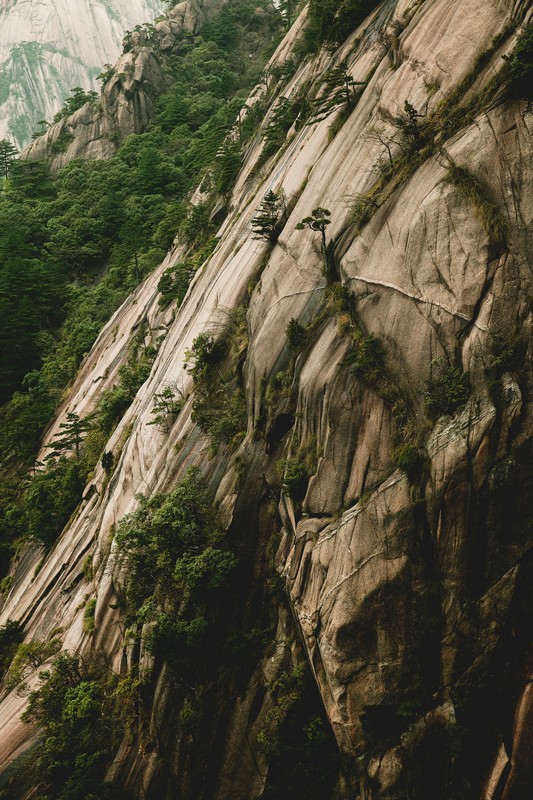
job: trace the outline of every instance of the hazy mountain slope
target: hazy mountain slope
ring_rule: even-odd
[[[152,116],[154,100],[169,85],[168,58],[179,47],[184,33],[196,33],[201,25],[221,7],[223,0],[193,0],[193,2],[181,2],[167,11],[163,19],[155,25],[153,31],[134,31],[129,38],[122,55],[106,76],[99,103],[87,103],[73,114],[50,126],[45,134],[34,141],[24,152],[24,158],[31,160],[48,159],[52,170],[56,171],[75,158],[108,158],[114,153],[123,139],[131,133],[141,133],[146,130]]]
[[[302,750],[291,750],[295,707],[290,681],[306,663],[313,677],[308,708],[325,708],[339,756],[329,787],[316,789],[316,797],[403,800],[524,800],[531,794],[531,522],[525,501],[531,490],[531,368],[533,217],[533,116],[526,100],[513,101],[492,83],[532,13],[530,2],[401,0],[383,3],[336,52],[307,57],[293,71],[274,69],[291,58],[306,15],[301,17],[280,46],[255,101],[271,90],[261,130],[247,151],[213,255],[196,275],[180,308],[158,306],[157,282],[165,270],[188,256],[180,244],[110,319],[84,364],[49,433],[50,439],[70,411],[88,414],[127,356],[128,343],[145,318],[148,344],[165,334],[150,375],[105,448],[116,455],[111,476],[99,465],[78,510],[49,554],[27,549],[20,556],[0,619],[21,619],[27,640],[45,640],[59,630],[64,649],[103,654],[116,672],[139,667],[146,680],[143,710],[125,738],[107,776],[131,787],[139,797],[238,800],[303,796],[286,788],[290,755],[296,785],[314,759],[305,748],[314,736],[308,720]],[[167,662],[128,637],[124,621],[125,570],[114,534],[121,519],[139,505],[138,495],[171,490],[190,466],[198,466],[214,501],[220,525],[243,560],[234,604],[223,613],[246,632],[259,629],[266,606],[275,619],[274,634],[258,655],[208,684],[178,685]],[[236,378],[246,397],[247,434],[237,448],[215,447],[196,422],[193,378],[183,363],[198,334],[229,330],[238,305],[245,308],[246,332],[233,342],[238,352]],[[319,97],[329,70],[343,62],[357,86],[357,100],[342,119],[339,109],[295,123],[280,150],[265,160],[262,136],[280,97]],[[26,700],[11,691],[0,703],[0,760],[7,767],[35,734],[17,718]],[[287,211],[276,243],[254,239],[250,224],[268,190],[283,192]],[[164,429],[151,425],[155,398],[169,385],[180,387],[185,402]],[[319,235],[296,225],[320,207],[331,214],[326,236],[336,275],[328,280]],[[94,633],[83,628],[87,600],[97,599]],[[296,348],[288,341],[287,330],[294,319],[307,329]],[[223,648],[213,649],[204,658],[217,665]],[[283,591],[271,571],[273,551]],[[316,765],[325,773],[329,756]]]
[[[141,23],[152,21],[165,7],[161,0],[46,0],[3,0],[0,6],[0,139],[9,138],[20,148],[27,144],[41,119],[51,120],[73,87],[80,86],[85,89],[97,89],[99,85],[96,80],[105,63],[115,61],[121,50],[121,44],[125,31]]]

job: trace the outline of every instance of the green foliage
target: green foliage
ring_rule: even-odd
[[[64,129],[53,143],[51,147],[51,152],[56,155],[65,152],[68,148],[74,139],[73,134],[65,130]]]
[[[231,313],[225,333],[218,340],[208,333],[203,333],[196,337],[190,350],[186,352],[186,368],[193,378],[195,395],[192,408],[192,418],[209,437],[214,449],[223,443],[235,447],[245,435],[247,423],[246,403],[238,366],[244,361],[248,341],[247,334],[246,312],[245,308],[236,308]],[[230,362],[226,368],[223,366],[228,360]]]
[[[61,644],[58,639],[53,639],[48,642],[36,640],[19,644],[4,681],[4,686],[7,691],[11,691],[20,686],[29,673],[33,671],[60,650]]]
[[[155,495],[148,499],[140,497],[139,508],[121,521],[116,537],[117,545],[125,560],[127,573],[126,596],[126,607],[130,623],[151,623],[151,632],[147,641],[153,652],[171,661],[175,667],[176,681],[192,680],[191,675],[204,667],[206,641],[212,630],[206,614],[211,597],[215,598],[227,585],[230,577],[237,565],[237,558],[223,546],[222,536],[216,526],[212,510],[205,498],[203,485],[199,471],[191,468],[175,490],[167,495]]]
[[[471,389],[468,373],[464,373],[458,368],[446,364],[438,358],[431,363],[431,374],[426,384],[425,401],[426,410],[430,419],[436,420],[443,415],[449,415],[462,408],[468,399]]]
[[[253,218],[251,224],[255,239],[265,239],[274,245],[278,238],[280,230],[280,221],[283,210],[283,204],[281,194],[271,190],[265,196],[259,207],[257,214]]]
[[[268,755],[272,755],[279,747],[279,730],[288,710],[301,698],[305,672],[304,666],[296,666],[281,673],[277,679],[268,685],[269,692],[273,695],[274,703],[265,718],[265,725],[259,733],[257,739],[261,749]]]
[[[189,209],[186,217],[180,227],[180,235],[189,247],[199,246],[203,244],[211,232],[212,228],[210,219],[211,209],[209,203],[201,203],[197,205],[192,205]]]
[[[301,500],[306,490],[309,479],[309,475],[307,466],[304,462],[297,459],[288,459],[278,462],[278,471],[282,484],[283,489],[295,500]]]
[[[320,232],[324,238],[325,242],[325,227],[331,223],[330,217],[332,213],[328,210],[320,207],[313,210],[310,216],[304,218],[301,222],[296,225],[296,229],[303,229],[308,228],[316,232]]]
[[[202,481],[198,470],[191,468],[175,490],[168,495],[155,495],[148,499],[141,497],[138,509],[121,521],[116,537],[117,545],[126,558],[128,581],[126,589],[127,609],[134,615],[147,599],[153,598],[157,601],[164,598],[173,585],[174,575],[177,560],[185,554],[199,552],[217,539],[217,534],[210,508],[204,499]]]
[[[91,633],[94,631],[95,623],[95,619],[96,599],[93,598],[88,601],[84,611],[83,620],[83,628],[86,633]]]
[[[72,114],[88,102],[95,103],[99,98],[99,94],[94,91],[85,91],[80,87],[74,87],[71,91],[71,96],[66,99],[61,109],[54,117],[53,121],[58,122],[62,119]]]
[[[370,385],[375,385],[380,383],[384,370],[384,359],[385,351],[383,346],[373,334],[364,334],[360,329],[355,328],[350,335],[351,345],[343,363],[350,366],[354,373],[360,378]]]
[[[301,222],[296,225],[296,229],[301,230],[307,228],[313,231],[321,233],[321,249],[323,261],[323,270],[328,284],[334,283],[338,278],[338,273],[335,258],[334,249],[334,242],[327,242],[326,235],[326,226],[331,223],[330,217],[332,213],[327,209],[319,207],[311,211],[311,216],[303,218]]]
[[[295,319],[291,319],[286,329],[286,333],[289,349],[292,352],[299,352],[306,345],[308,338],[308,331]]]
[[[199,554],[184,554],[176,563],[174,570],[174,579],[178,588],[188,596],[198,593],[202,595],[207,592],[221,588],[226,583],[229,576],[237,566],[238,560],[232,553],[209,546]]]
[[[425,121],[421,121],[425,118],[406,100],[404,103],[404,113],[396,117],[394,121],[396,129],[398,130],[400,142],[403,150],[408,153],[418,151],[426,144],[429,134],[429,129]]]
[[[360,194],[355,197],[352,206],[352,218],[358,232],[361,232],[362,230],[370,220],[377,209],[378,205],[370,195]]]
[[[94,414],[95,423],[103,433],[110,435],[134,399],[139,389],[149,376],[157,351],[154,346],[145,344],[148,331],[146,320],[141,323],[135,336],[130,345],[127,362],[119,368],[119,382],[102,393],[98,406]]]
[[[23,629],[20,623],[17,621],[9,619],[4,625],[0,627],[0,680],[2,680],[16,653],[17,649],[23,638]]]
[[[87,475],[83,461],[69,460],[63,457],[56,461],[51,461],[46,471],[39,471],[34,474],[23,494],[22,501],[22,511],[26,535],[48,547],[54,543],[80,501]]]
[[[395,462],[397,467],[405,472],[408,478],[411,483],[415,482],[420,479],[425,460],[425,453],[419,448],[413,445],[407,444],[397,450],[395,454]]]
[[[507,245],[507,239],[508,229],[506,221],[497,205],[488,197],[487,191],[483,184],[466,169],[453,164],[448,169],[446,180],[458,189],[465,199],[472,203],[476,213],[493,247],[499,254]]]
[[[42,737],[35,751],[32,768],[43,797],[49,800],[87,800],[92,797],[107,800],[124,797],[118,788],[104,782],[105,765],[116,749],[122,732],[114,696],[115,682],[113,678],[84,665],[78,656],[62,653],[55,660],[50,670],[41,673],[39,688],[30,693],[28,706],[22,717],[25,722],[38,724],[42,731]]]
[[[273,111],[269,122],[264,134],[264,147],[261,156],[263,160],[279,150],[286,142],[287,134],[294,123],[296,116],[294,107],[290,100],[282,96],[279,99]]]
[[[11,163],[13,162],[18,152],[16,148],[12,143],[5,139],[0,140],[0,175],[6,180],[8,179],[10,170]]]
[[[82,420],[76,412],[68,412],[66,416],[66,421],[59,425],[59,432],[54,436],[54,440],[46,447],[51,450],[46,460],[53,459],[72,453],[73,450],[77,460],[80,456],[80,447],[86,434],[92,427],[92,423],[91,418],[87,417]]]
[[[178,307],[184,298],[195,271],[194,267],[188,263],[179,263],[166,269],[158,283],[157,288],[161,295],[158,302],[160,306],[165,307],[169,305],[173,300],[177,301]]]
[[[505,58],[506,63],[502,70],[501,78],[506,90],[507,96],[511,99],[525,98],[531,101],[533,94],[533,24],[528,24],[518,38],[516,45],[511,54]]]
[[[183,403],[183,394],[174,384],[167,384],[160,393],[154,394],[154,404],[151,410],[153,418],[148,424],[157,426],[160,431],[168,433],[173,423],[181,410]]]
[[[344,41],[368,15],[372,11],[380,4],[379,0],[310,0],[307,22],[300,47],[302,53],[317,53],[323,45],[333,49]]]
[[[261,796],[266,800],[284,800],[288,798],[306,798],[313,800],[337,797],[334,787],[340,771],[338,750],[328,722],[324,714],[321,701],[310,677],[308,670],[301,666],[287,667],[268,687],[274,705],[266,716],[264,725],[258,736],[258,743],[268,759],[269,767],[265,786]]]
[[[334,110],[341,110],[334,124],[341,126],[351,113],[356,103],[356,86],[365,84],[353,80],[347,69],[346,61],[338,64],[325,74],[319,97],[313,101],[313,111],[310,121],[315,122],[327,118]]]

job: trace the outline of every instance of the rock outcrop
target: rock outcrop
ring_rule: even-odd
[[[125,137],[132,133],[141,133],[146,130],[152,118],[155,100],[173,81],[169,75],[168,56],[178,50],[184,34],[193,34],[222,4],[223,0],[187,0],[176,5],[155,25],[130,32],[123,41],[124,52],[111,70],[107,73],[99,100],[88,102],[73,114],[50,126],[44,135],[35,140],[23,153],[23,158],[30,160],[49,160],[52,171],[56,172],[75,158],[99,159],[111,157]]]
[[[79,86],[86,90],[98,88],[96,79],[105,63],[115,61],[120,52],[120,44],[126,30],[156,17],[164,8],[163,0],[68,0],[5,0],[0,6],[0,139],[7,138],[21,148],[27,145],[40,120],[51,120],[73,88]]]
[[[101,333],[48,434],[51,438],[69,410],[84,416],[115,377],[133,331],[147,318],[150,330],[166,332],[151,373],[106,447],[117,455],[111,480],[99,466],[79,509],[37,571],[43,553],[26,551],[16,566],[0,619],[21,619],[27,638],[45,639],[61,628],[65,650],[102,651],[116,671],[138,659],[125,640],[119,596],[124,579],[113,538],[119,520],[136,506],[136,496],[170,489],[191,465],[200,467],[217,505],[222,525],[249,556],[249,572],[243,580],[243,614],[253,615],[260,582],[267,580],[266,551],[280,536],[275,563],[286,588],[286,601],[269,599],[278,612],[275,644],[238,687],[229,679],[227,696],[210,700],[201,748],[173,725],[176,697],[165,667],[155,673],[148,742],[125,739],[108,776],[130,785],[140,796],[247,800],[269,794],[269,761],[256,742],[276,701],[272,687],[281,667],[308,662],[343,761],[335,797],[504,800],[526,800],[533,786],[531,747],[531,523],[525,498],[531,490],[531,312],[533,229],[533,115],[525,102],[512,102],[498,90],[478,102],[532,15],[529,2],[403,0],[383,3],[338,50],[303,60],[290,78],[281,78],[274,97],[320,96],[324,73],[342,62],[359,87],[356,105],[340,120],[338,110],[293,128],[282,151],[264,162],[260,134],[248,150],[215,251],[196,276],[179,310],[160,310],[156,285],[163,271],[185,254],[180,244],[123,305]],[[242,372],[248,415],[247,436],[234,453],[222,446],[214,456],[208,440],[191,417],[193,382],[183,363],[195,337],[203,331],[219,332],[229,310],[244,302],[249,340]],[[138,77],[110,79],[99,113],[86,108],[59,125],[88,131],[84,146],[61,157],[108,155],[98,125],[122,124],[137,131],[128,91],[154,59],[140,46],[131,62]],[[379,185],[388,167],[387,147],[399,149],[398,126],[407,102],[433,130],[432,144]],[[0,702],[0,760],[7,766],[35,733],[17,719],[25,700],[10,694]],[[251,222],[267,191],[283,192],[287,211],[276,245],[253,238]],[[170,383],[179,385],[187,401],[167,432],[150,425],[154,396]],[[319,236],[296,225],[318,207],[332,212],[327,238],[340,283],[327,282]],[[279,484],[276,465],[281,460],[305,462],[308,480],[304,497]],[[429,411],[438,376],[456,397],[462,372],[469,375],[469,387],[458,403]],[[274,55],[270,68],[290,60],[305,20],[305,11]],[[286,331],[292,319],[307,327],[308,337],[296,355],[290,353]],[[97,598],[93,637],[82,629],[83,607],[88,596]],[[172,47],[175,31],[169,21],[159,25],[162,47]],[[27,157],[43,157],[60,127],[29,151]],[[460,123],[451,121],[446,109],[469,106]],[[82,572],[87,556],[92,558],[92,578]]]

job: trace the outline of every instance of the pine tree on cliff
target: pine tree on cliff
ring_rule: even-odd
[[[47,460],[66,455],[74,450],[77,461],[80,456],[80,446],[83,441],[85,435],[92,427],[92,420],[88,417],[81,419],[77,413],[73,412],[68,412],[66,418],[66,422],[59,424],[60,431],[54,437],[55,441],[46,446],[51,450],[45,460]]]
[[[279,235],[279,224],[282,211],[282,200],[280,194],[271,190],[266,195],[261,203],[257,213],[252,220],[251,225],[256,239],[267,239],[271,244],[275,244]]]
[[[321,252],[323,260],[323,268],[327,283],[330,284],[336,282],[339,278],[334,253],[334,241],[327,242],[326,233],[326,226],[331,223],[330,217],[332,213],[327,209],[319,207],[311,211],[311,216],[305,217],[301,222],[296,225],[296,229],[301,230],[307,228],[313,231],[321,233]]]

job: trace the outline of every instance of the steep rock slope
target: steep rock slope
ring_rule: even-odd
[[[51,438],[70,410],[86,415],[127,356],[128,340],[145,318],[152,338],[165,332],[152,372],[106,447],[116,456],[110,480],[99,466],[81,506],[50,553],[25,551],[16,567],[0,620],[21,619],[27,639],[45,639],[61,628],[64,649],[103,652],[117,672],[138,662],[151,676],[152,693],[144,735],[126,737],[108,774],[146,797],[215,798],[285,797],[273,790],[279,764],[257,744],[287,712],[277,695],[281,670],[308,662],[343,760],[335,797],[521,800],[531,792],[531,529],[524,499],[531,487],[531,412],[532,114],[525,102],[512,102],[497,92],[482,96],[531,15],[530,3],[471,0],[450,6],[445,0],[385,2],[337,52],[306,59],[288,79],[271,70],[274,97],[319,96],[327,71],[341,62],[359,86],[357,103],[331,131],[338,112],[323,113],[290,131],[285,149],[264,161],[260,135],[248,151],[215,252],[195,278],[180,309],[160,310],[156,285],[164,270],[186,255],[179,245],[116,314],[100,335],[49,433]],[[254,618],[258,596],[277,611],[275,641],[240,684],[229,676],[224,694],[205,693],[201,733],[192,734],[175,722],[184,697],[173,686],[170,670],[127,643],[120,604],[126,578],[114,536],[118,522],[137,505],[136,495],[171,489],[191,465],[200,467],[217,505],[220,523],[248,557],[241,593],[242,615]],[[244,303],[249,342],[240,367],[248,414],[247,436],[235,452],[221,446],[216,454],[192,417],[193,380],[183,364],[197,334],[224,330],[230,310]],[[18,720],[25,699],[11,692],[0,703],[0,758],[9,765],[35,734]],[[268,190],[283,191],[286,207],[281,234],[274,246],[252,237],[251,222]],[[165,432],[150,425],[155,396],[170,384],[179,386],[186,401]],[[407,101],[416,113],[415,137],[429,124],[432,140],[389,169],[388,147],[397,159],[406,142],[399,135]],[[332,212],[326,238],[338,281],[327,282],[319,236],[296,225],[318,207]],[[286,600],[260,591],[269,576],[265,551],[278,541],[276,564],[286,589]],[[304,13],[274,56],[273,65],[288,61],[306,18]],[[286,331],[292,319],[308,329],[298,349],[291,352]],[[83,609],[89,597],[96,598],[95,633],[83,630]],[[304,464],[305,486],[296,490],[287,471],[290,464]],[[276,464],[284,458],[286,470],[280,486]],[[451,115],[462,103],[470,114]]]
[[[142,0],[101,2],[97,0],[78,0],[71,2],[60,0],[4,0],[0,7],[0,138],[9,138],[20,148],[27,144],[41,119],[51,120],[73,87],[80,86],[85,90],[97,88],[96,78],[105,63],[114,62],[120,51],[120,44],[126,30],[156,17],[164,7],[162,0]]]

